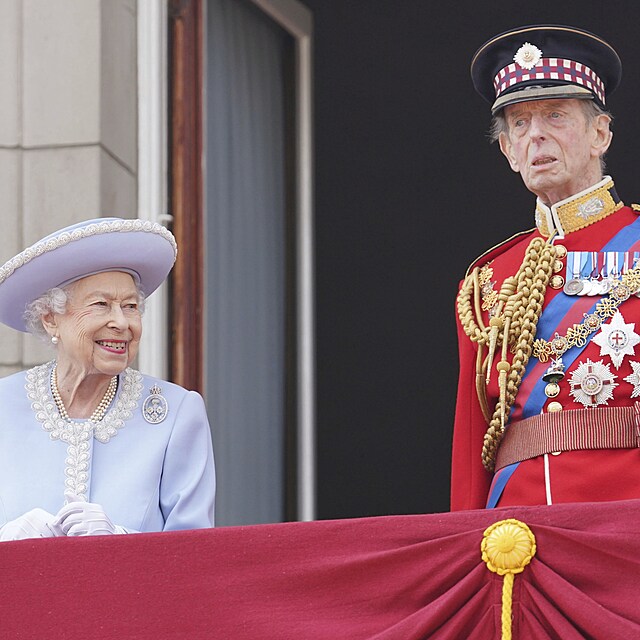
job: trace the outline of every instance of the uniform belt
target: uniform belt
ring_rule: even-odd
[[[636,402],[633,406],[623,407],[599,407],[540,414],[509,425],[502,440],[497,453],[496,471],[508,465],[552,452],[597,449],[640,448],[640,402]]]

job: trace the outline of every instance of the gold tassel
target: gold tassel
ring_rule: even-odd
[[[491,416],[487,398],[487,390],[485,382],[486,376],[485,367],[487,362],[483,360],[484,349],[482,344],[478,343],[478,349],[476,357],[476,392],[477,396],[483,416],[487,424],[490,422]]]
[[[486,384],[488,385],[490,382],[491,371],[498,341],[499,333],[503,329],[504,323],[502,317],[492,317],[490,320],[490,326],[489,341],[486,372],[487,370]]]
[[[499,389],[500,397],[499,402],[500,406],[501,426],[502,431],[504,431],[506,412],[506,394],[508,373],[509,373],[511,366],[506,360],[502,360],[497,364],[497,369],[499,372]]]

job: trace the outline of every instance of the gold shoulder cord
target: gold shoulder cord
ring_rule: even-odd
[[[525,368],[531,355],[537,324],[542,308],[547,285],[552,274],[555,255],[555,248],[549,239],[535,238],[529,244],[523,261],[516,275],[506,279],[501,286],[495,313],[487,327],[483,324],[480,305],[479,270],[477,266],[466,277],[457,298],[457,310],[462,327],[468,337],[479,345],[476,363],[476,389],[481,408],[488,425],[484,440],[482,455],[483,464],[488,471],[493,472],[497,450],[504,433],[504,429],[519,388]],[[500,398],[491,414],[488,406],[486,386],[489,382],[495,354],[501,347],[501,358],[496,367],[499,374]],[[511,364],[507,359],[508,347],[514,355]]]

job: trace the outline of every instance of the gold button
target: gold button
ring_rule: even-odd
[[[550,279],[549,283],[551,287],[552,288],[558,290],[563,288],[565,282],[563,277],[561,275],[555,274]]]
[[[553,264],[553,269],[554,273],[559,273],[564,267],[562,260],[556,259]]]
[[[554,401],[548,404],[547,411],[550,413],[558,412],[563,410],[563,406],[558,402]]]
[[[567,250],[565,246],[560,244],[556,244],[554,245],[556,252],[556,256],[561,259],[565,257],[567,254]]]
[[[550,398],[554,398],[558,396],[560,392],[560,387],[557,383],[551,382],[545,386],[545,392],[546,396]]]
[[[554,451],[556,452],[551,452],[551,455],[556,456],[562,455],[560,454],[563,452],[559,451]]]

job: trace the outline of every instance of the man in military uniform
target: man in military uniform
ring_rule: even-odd
[[[492,105],[494,136],[513,170],[520,174],[526,187],[536,196],[535,229],[513,237],[478,259],[469,269],[458,294],[460,374],[453,447],[451,509],[581,502],[640,498],[640,322],[640,218],[635,208],[621,203],[611,178],[603,174],[603,159],[612,139],[605,98],[619,85],[621,63],[614,49],[598,36],[575,28],[559,26],[526,26],[498,35],[482,46],[472,59],[471,72],[475,87]]]

